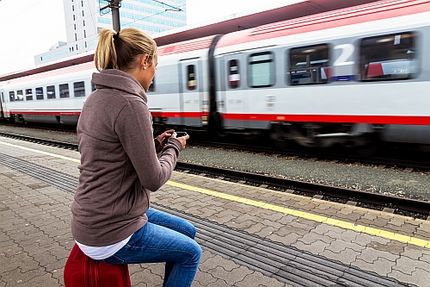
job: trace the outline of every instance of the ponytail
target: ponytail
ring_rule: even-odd
[[[114,31],[107,29],[102,29],[99,34],[99,38],[94,58],[96,68],[99,71],[106,69],[118,69],[117,60],[117,54],[115,45],[114,41],[115,41],[114,37],[115,33]]]

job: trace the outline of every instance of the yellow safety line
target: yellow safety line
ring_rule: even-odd
[[[430,248],[430,241],[416,238],[392,232],[348,222],[306,212],[288,208],[264,202],[241,197],[194,186],[172,181],[168,181],[167,185],[187,190],[204,194],[223,199],[261,208],[286,214],[325,224],[368,234],[396,241],[421,247]]]
[[[416,238],[388,231],[344,221],[293,209],[288,208],[264,202],[228,194],[203,188],[193,186],[173,181],[168,181],[166,184],[170,186],[179,188],[223,199],[248,205],[302,218],[313,221],[327,224],[333,226],[351,230],[400,242],[426,248],[430,248],[430,241]],[[50,156],[71,161],[76,163],[80,163],[80,160],[75,159],[60,155],[12,144],[3,142],[0,141],[1,144],[25,150]]]

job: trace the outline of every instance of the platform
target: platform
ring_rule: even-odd
[[[152,195],[153,207],[181,216],[193,222],[198,230],[197,239],[203,249],[202,262],[193,286],[265,286],[269,287],[286,286],[355,286],[430,286],[430,221],[423,220],[285,193],[184,173],[174,172],[172,179],[160,190]],[[80,158],[77,152],[8,139],[0,137],[0,286],[63,286],[63,269],[69,251],[74,243],[70,231],[70,207],[79,173],[77,166]],[[130,272],[133,286],[162,286],[163,264],[130,265]]]

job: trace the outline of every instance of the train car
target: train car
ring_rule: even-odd
[[[94,88],[90,81],[92,73],[96,71],[92,62],[78,65],[67,67],[9,80],[0,84],[3,117],[16,122],[58,123],[56,124],[76,125],[85,99]]]
[[[155,125],[197,129],[217,133],[266,133],[279,142],[294,141],[303,146],[325,147],[337,144],[360,146],[376,140],[430,145],[430,99],[426,94],[430,81],[430,55],[424,51],[430,47],[430,1],[383,0],[373,3],[275,23],[223,35],[215,35],[159,47],[159,63],[154,81],[149,94],[149,105]],[[90,75],[95,72],[92,62],[9,80],[0,84],[3,117],[21,121],[45,121],[75,124],[86,96],[94,89],[90,82]]]
[[[158,125],[179,126],[184,126],[188,128],[201,129],[207,129],[209,123],[208,118],[210,106],[210,99],[215,99],[214,91],[210,89],[211,81],[211,77],[209,77],[209,71],[214,69],[213,64],[213,59],[214,45],[220,36],[209,36],[206,37],[163,46],[158,49],[159,53],[157,71],[152,84],[148,101],[153,118],[154,124]]]
[[[215,55],[217,66],[217,102],[224,129],[235,130],[270,130],[272,137],[277,140],[292,139],[304,146],[329,146],[337,142],[355,146],[364,144],[376,138],[387,141],[430,144],[430,98],[427,91],[430,87],[430,55],[426,52],[430,47],[430,1],[403,1],[389,0],[272,24],[228,34],[222,37],[217,45]]]

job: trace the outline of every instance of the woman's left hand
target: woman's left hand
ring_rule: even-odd
[[[169,138],[170,138],[175,131],[174,129],[169,129],[164,132],[156,137],[156,138],[162,147],[165,145],[168,139]]]

